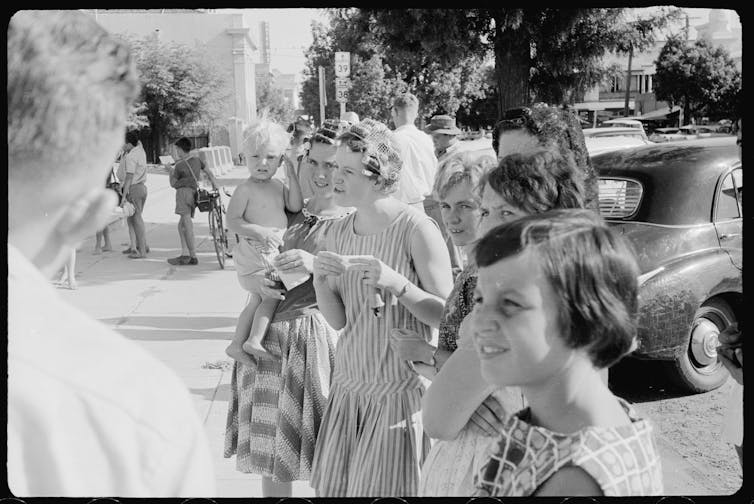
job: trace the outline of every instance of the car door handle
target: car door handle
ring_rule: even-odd
[[[741,233],[732,233],[728,234],[724,234],[720,235],[719,239],[721,240],[725,240],[741,236]]]

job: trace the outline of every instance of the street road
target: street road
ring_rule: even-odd
[[[58,289],[65,299],[147,349],[176,371],[189,388],[206,429],[215,461],[218,497],[261,497],[261,477],[235,472],[235,458],[223,459],[222,453],[230,377],[224,349],[232,335],[236,319],[245,302],[245,295],[238,285],[232,260],[226,263],[226,270],[220,270],[208,235],[207,214],[198,212],[194,220],[199,262],[197,266],[171,266],[165,260],[180,254],[176,225],[179,217],[174,214],[174,191],[169,187],[166,173],[151,172],[147,183],[149,192],[144,214],[151,253],[146,260],[131,260],[119,252],[128,241],[126,228],[118,224],[111,226],[112,241],[116,251],[93,256],[94,236],[80,245],[77,257],[78,290]],[[719,430],[730,384],[710,394],[686,397],[669,397],[666,393],[643,386],[623,394],[656,423],[659,448],[663,462],[666,493],[676,495],[730,494],[740,487],[740,473],[734,449],[721,442]],[[232,188],[247,176],[245,168],[237,167],[219,180]],[[313,490],[304,482],[294,483],[294,496],[305,497],[315,496]]]

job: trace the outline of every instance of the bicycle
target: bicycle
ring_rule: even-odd
[[[226,257],[232,257],[227,237],[228,231],[224,225],[223,214],[226,212],[221,200],[219,191],[215,189],[209,193],[211,200],[208,216],[210,234],[212,237],[217,259],[221,269],[224,269]]]

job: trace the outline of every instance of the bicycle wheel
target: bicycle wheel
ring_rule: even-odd
[[[212,237],[217,259],[221,269],[224,269],[225,261],[225,256],[222,238],[223,240],[222,234],[224,233],[220,211],[216,202],[208,215],[210,233]]]

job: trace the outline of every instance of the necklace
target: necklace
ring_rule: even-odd
[[[342,214],[338,215],[323,216],[315,214],[311,212],[304,206],[302,209],[302,213],[304,216],[304,221],[307,225],[312,226],[320,221],[325,221],[339,219],[346,216],[350,214],[354,210],[350,210]],[[305,206],[308,201],[308,199],[305,203]]]

